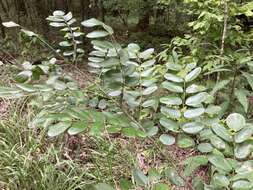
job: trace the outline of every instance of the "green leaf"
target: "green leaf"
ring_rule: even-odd
[[[210,155],[208,159],[210,163],[212,163],[216,168],[225,172],[228,173],[233,169],[229,162],[228,163],[227,159],[222,156],[218,155]]]
[[[206,113],[210,115],[218,114],[221,110],[221,107],[220,106],[210,105],[206,108],[205,113]]]
[[[175,137],[174,137],[170,135],[164,134],[160,136],[159,140],[165,145],[173,145],[175,142]]]
[[[64,16],[65,14],[66,13],[60,10],[57,10],[53,12],[53,16]]]
[[[148,49],[144,51],[139,54],[139,57],[145,60],[150,59],[152,55],[154,52],[154,48],[149,48],[151,49]]]
[[[146,101],[142,103],[142,107],[147,108],[147,107],[151,107],[155,108],[157,104],[157,101],[154,99],[150,99],[152,100],[146,100]]]
[[[37,34],[32,31],[27,30],[23,29],[21,29],[21,33],[22,32],[29,37],[36,37],[39,35]]]
[[[168,131],[178,132],[179,128],[179,125],[175,122],[171,120],[164,117],[162,117],[159,121],[162,126],[166,128],[164,129],[170,130]]]
[[[239,181],[235,181],[232,185],[233,190],[251,190],[253,186],[253,183],[246,180],[237,180]]]
[[[199,67],[196,68],[186,75],[185,80],[187,82],[189,82],[197,78],[198,76],[201,72],[201,68]]]
[[[144,174],[141,170],[137,169],[136,168],[133,172],[133,177],[136,184],[140,186],[146,186],[149,182],[148,177],[145,175]]]
[[[210,139],[213,146],[220,150],[224,150],[226,147],[226,145],[224,141],[220,138],[216,136],[212,136],[212,138]]]
[[[160,102],[162,103],[170,106],[171,105],[181,105],[182,103],[182,102],[181,98],[173,96],[166,96],[168,97],[164,97],[160,98]]]
[[[189,176],[192,175],[195,170],[199,167],[205,165],[207,165],[208,161],[208,160],[207,156],[193,156],[195,157],[190,157],[183,161],[183,165],[185,165],[186,166],[184,170],[184,172],[185,176]]]
[[[109,67],[115,66],[120,64],[120,60],[116,58],[109,58],[107,59],[101,63],[101,66],[106,67],[106,68]]]
[[[192,182],[194,189],[195,190],[204,190],[204,183],[201,177],[194,177],[192,181]]]
[[[85,21],[84,20],[81,24],[86,27],[92,27],[102,25],[102,22],[94,18],[90,18],[92,19],[89,19]]]
[[[153,66],[155,64],[156,60],[152,59],[151,60],[145,61],[145,62],[141,64],[141,67],[145,68],[148,67]]]
[[[162,83],[162,87],[172,92],[182,93],[183,92],[183,88],[182,87],[171,82],[166,81]]]
[[[184,180],[178,175],[177,171],[173,168],[169,168],[165,170],[165,174],[167,178],[168,177],[170,181],[170,182],[179,187],[183,187],[185,184]]]
[[[16,22],[10,21],[8,22],[3,22],[2,25],[8,28],[14,27],[18,27],[21,25],[14,23]]]
[[[253,133],[253,127],[250,125],[245,125],[248,126],[244,128],[237,133],[234,137],[236,143],[241,143],[247,140],[252,137]]]
[[[109,35],[109,33],[105,31],[98,30],[96,31],[91,32],[86,35],[87,38],[98,38],[105,37]]]
[[[63,41],[58,44],[63,47],[69,47],[73,45],[67,41]]]
[[[243,74],[246,78],[252,90],[253,90],[253,75],[248,73],[243,72]]]
[[[182,69],[182,65],[174,63],[167,63],[166,65],[167,69],[175,71],[180,71]]]
[[[78,121],[80,122],[74,122],[68,130],[68,134],[71,135],[75,135],[80,133],[84,131],[88,126],[87,124],[82,121]]]
[[[184,117],[187,118],[193,118],[201,116],[205,111],[205,109],[203,108],[197,108],[193,109],[189,109],[184,112]]]
[[[179,136],[178,134],[177,141],[177,145],[181,148],[187,148],[194,147],[195,143],[193,139],[189,136],[184,134],[180,134]]]
[[[28,70],[26,70],[21,72],[15,77],[15,80],[20,83],[26,82],[27,80],[31,78],[33,74],[32,71]]]
[[[151,86],[143,90],[143,95],[149,95],[155,92],[158,88],[157,86]]]
[[[204,127],[205,126],[201,123],[197,122],[189,122],[191,123],[187,123],[182,126],[182,130],[186,133],[191,134],[196,134],[200,132]]]
[[[226,119],[226,124],[227,124],[229,128],[237,132],[238,131],[244,127],[246,123],[245,118],[240,114],[237,113],[233,113],[229,115]]]
[[[168,73],[167,73],[163,76],[168,80],[174,82],[179,83],[183,82],[183,79],[180,77],[176,75]]]
[[[50,137],[54,137],[59,135],[66,131],[71,125],[71,122],[67,121],[63,122],[60,122],[54,125],[49,126],[48,135]]]
[[[244,174],[249,175],[247,174],[252,174],[252,178],[251,178],[253,181],[253,160],[251,160],[243,162],[240,166],[236,168],[236,173],[238,174],[242,174],[242,175]]]
[[[206,90],[206,87],[198,85],[193,84],[191,85],[190,86],[186,88],[186,93],[190,94],[193,93],[201,92]]]
[[[234,151],[234,154],[237,159],[246,159],[252,152],[253,144],[249,142],[245,142],[241,144],[237,144]]]
[[[248,104],[247,93],[246,95],[245,90],[238,90],[236,89],[234,93],[235,93],[235,95],[240,103],[243,107],[245,112],[247,113],[248,109]]]
[[[233,142],[233,138],[232,137],[228,131],[223,125],[216,123],[212,125],[212,130],[221,138],[228,142]]]
[[[228,187],[230,183],[229,179],[224,175],[219,174],[215,174],[213,177],[213,184],[217,187]]]
[[[49,25],[55,27],[63,27],[68,26],[64,23],[58,22],[50,22]]]
[[[214,148],[213,147],[210,143],[200,143],[197,147],[198,150],[203,153],[207,153],[212,152]]]
[[[221,81],[216,84],[215,85],[213,88],[213,90],[209,93],[212,95],[217,94],[215,93],[224,88],[225,88],[230,81],[231,80],[223,80]]]
[[[186,99],[186,105],[190,106],[194,106],[194,107],[199,105],[206,100],[206,99],[208,95],[208,93],[204,92],[200,92],[202,93],[199,93]]]
[[[179,119],[181,116],[181,112],[179,110],[175,109],[169,108],[162,106],[161,109],[161,113],[170,118],[175,119]]]

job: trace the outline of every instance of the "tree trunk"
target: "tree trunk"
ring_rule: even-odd
[[[2,19],[0,14],[0,27],[3,40],[6,36],[5,29],[3,25],[2,24]]]
[[[139,21],[137,25],[137,29],[141,31],[143,31],[147,29],[148,29],[150,22],[150,16],[151,12],[150,7],[148,0],[143,0],[143,5],[140,10]]]

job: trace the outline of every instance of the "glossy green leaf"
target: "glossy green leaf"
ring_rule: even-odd
[[[74,122],[68,130],[68,134],[71,135],[75,135],[80,133],[87,129],[88,125],[89,124],[82,121],[78,121],[80,122]]]
[[[171,82],[166,81],[162,83],[162,87],[172,92],[182,93],[183,92],[183,88],[182,87]]]
[[[145,60],[150,59],[152,55],[154,52],[154,48],[149,48],[151,49],[148,49],[144,51],[139,54],[139,57]]]
[[[213,147],[210,143],[200,143],[197,147],[198,150],[203,153],[207,153],[212,152],[214,148]]]
[[[234,137],[236,143],[241,143],[247,140],[251,137],[252,137],[253,133],[253,127],[250,125],[246,125],[246,127],[239,131]]]
[[[216,123],[212,125],[212,130],[221,138],[228,142],[233,142],[233,138],[227,128],[226,128],[221,124]]]
[[[162,126],[166,129],[170,131],[177,132],[178,132],[179,128],[179,125],[175,122],[171,120],[164,117],[162,117],[159,121]]]
[[[219,174],[215,174],[213,177],[213,184],[217,187],[228,187],[230,183],[230,182],[227,176]]]
[[[244,72],[243,74],[246,78],[252,90],[253,90],[253,75],[248,73],[246,73]]]
[[[210,105],[206,108],[205,113],[206,113],[210,115],[218,114],[221,110],[221,107],[220,106]]]
[[[48,135],[50,137],[54,137],[59,135],[66,131],[71,125],[71,122],[67,121],[63,122],[60,122],[54,125],[49,126]]]
[[[177,171],[173,168],[169,168],[165,170],[165,174],[167,178],[168,177],[171,183],[179,187],[181,187],[185,185],[185,183],[183,179],[178,175]]]
[[[191,123],[187,123],[182,126],[182,130],[186,133],[191,134],[196,134],[200,132],[204,127],[205,126],[201,123],[197,122],[189,122]]]
[[[170,118],[175,119],[179,119],[181,116],[181,112],[179,110],[165,107],[161,107],[161,113]]]
[[[184,112],[184,117],[187,118],[195,118],[201,116],[205,111],[205,109],[203,108],[197,108],[193,109],[189,109]]]
[[[90,18],[92,19],[89,19],[85,21],[84,20],[81,24],[86,27],[92,27],[102,25],[102,22],[94,18]]]
[[[168,80],[174,82],[179,83],[183,82],[183,79],[180,77],[176,75],[168,73],[167,73],[163,76]]]
[[[136,184],[140,186],[146,186],[149,182],[148,177],[145,175],[144,174],[141,170],[137,169],[136,168],[133,172],[133,177]]]
[[[174,139],[176,138],[170,135],[164,134],[160,136],[159,140],[165,145],[173,145],[174,144],[176,140]]]
[[[236,145],[234,152],[235,157],[238,159],[244,159],[248,157],[252,152],[253,146],[253,144],[249,142],[244,142],[244,143]]]
[[[190,94],[204,91],[206,90],[206,87],[194,84],[190,85],[190,86],[186,88],[186,93]]]
[[[210,155],[208,159],[210,163],[212,163],[216,168],[225,172],[228,173],[233,169],[229,162],[222,156],[218,155]]]
[[[170,106],[171,105],[181,105],[182,103],[182,102],[181,98],[174,96],[166,96],[168,97],[164,97],[160,98],[160,102],[162,103]]]
[[[235,130],[233,131],[238,131],[244,127],[246,123],[245,119],[242,115],[237,113],[232,113],[234,114],[230,114],[226,119],[226,123],[230,129]]]
[[[243,107],[245,112],[247,113],[248,109],[248,104],[249,104],[248,102],[247,93],[244,92],[246,91],[241,89],[239,90],[236,89],[235,92],[234,91],[236,97],[240,103]]]
[[[211,144],[215,147],[220,150],[224,150],[226,147],[226,145],[224,141],[220,138],[216,136],[214,136],[209,140],[211,140]]]
[[[8,28],[15,27],[19,27],[20,25],[12,21],[8,21],[10,22],[3,22],[2,25]]]
[[[181,148],[189,148],[194,146],[195,144],[194,140],[189,136],[188,135],[180,134],[179,136],[178,134],[177,141],[177,145]]]
[[[197,106],[201,104],[201,103],[205,101],[208,95],[206,92],[202,92],[200,93],[199,93],[186,99],[186,104],[189,106]]]
[[[253,187],[253,183],[246,180],[237,180],[239,181],[235,181],[232,185],[232,189],[235,190],[251,190]]]
[[[197,78],[198,76],[201,72],[201,68],[199,67],[196,68],[186,75],[185,80],[187,82],[189,82]]]
[[[100,38],[108,36],[110,34],[108,32],[100,30],[96,30],[96,31],[91,32],[86,35],[87,38]]]
[[[155,92],[158,88],[157,86],[151,86],[143,90],[143,95],[149,95]]]

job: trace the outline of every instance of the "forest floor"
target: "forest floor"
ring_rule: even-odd
[[[159,172],[172,165],[176,166],[179,172],[183,170],[182,162],[187,158],[197,153],[192,149],[188,149],[182,150],[175,146],[166,147],[161,145],[158,147],[154,146],[150,140],[145,140],[133,138],[126,138],[120,135],[113,135],[105,134],[100,137],[91,137],[86,134],[70,137],[66,135],[62,137],[54,139],[50,139],[40,134],[34,129],[28,129],[28,124],[34,115],[34,111],[25,106],[27,99],[15,100],[0,100],[0,127],[0,144],[0,189],[13,189],[20,187],[33,189],[34,180],[42,184],[44,180],[48,183],[41,189],[54,189],[53,186],[58,185],[58,189],[70,189],[75,186],[81,188],[83,184],[103,182],[113,183],[117,186],[122,178],[131,180],[132,168],[140,168],[146,175],[151,169],[155,169]],[[63,70],[78,81],[80,87],[83,88],[92,80],[92,76],[88,72],[84,63],[82,66],[74,67],[67,67]],[[1,79],[0,84],[6,86],[12,83],[11,77],[12,73],[8,68],[2,65],[0,68],[0,75]],[[207,181],[207,168],[203,167],[196,171],[194,176],[199,176]],[[187,190],[192,188],[185,187],[177,188],[170,184],[171,189],[180,190]],[[53,176],[49,179],[45,176],[49,167]],[[26,162],[37,163],[34,165],[26,165],[21,163]],[[57,183],[70,184],[69,186],[61,186]],[[190,183],[193,175],[186,180]],[[49,181],[54,179],[51,187]],[[12,156],[15,151],[18,157]],[[44,156],[48,159],[42,162]],[[34,172],[34,168],[40,172]],[[35,146],[30,143],[37,143]],[[6,146],[1,145],[1,143],[6,144]],[[13,160],[8,160],[11,156]],[[163,155],[169,155],[165,158]],[[15,184],[12,184],[16,178]],[[170,183],[166,180],[165,183]]]

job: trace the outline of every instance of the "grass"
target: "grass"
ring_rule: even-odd
[[[79,136],[69,137],[65,135],[55,139],[50,139],[45,135],[44,130],[30,129],[27,127],[29,122],[34,115],[34,111],[25,106],[22,112],[22,108],[25,100],[24,99],[12,103],[10,113],[8,117],[0,120],[0,189],[9,190],[64,190],[76,190],[89,189],[89,185],[100,183],[109,183],[117,186],[122,178],[131,180],[132,170],[136,167],[143,167],[142,169],[147,171],[151,168],[159,168],[160,162],[156,159],[157,151],[151,146],[147,148],[144,142],[133,139],[127,139],[120,137],[106,135],[102,137],[91,137],[84,134]],[[146,165],[142,166],[140,164],[141,155],[145,160]]]

